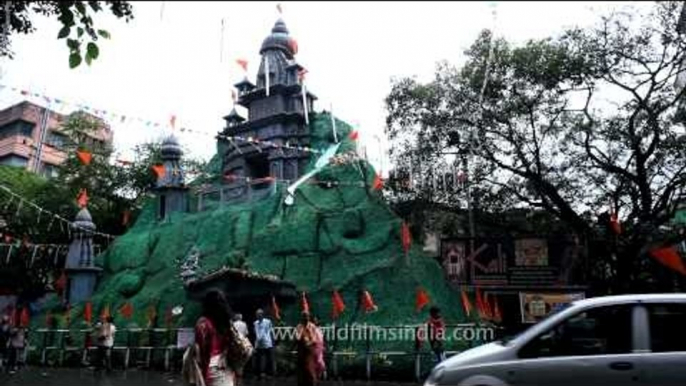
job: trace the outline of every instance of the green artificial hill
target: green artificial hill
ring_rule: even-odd
[[[259,275],[272,275],[295,284],[298,291],[306,291],[312,309],[325,324],[331,321],[331,297],[333,288],[339,290],[347,306],[338,323],[364,323],[388,326],[419,323],[426,320],[428,313],[426,308],[421,312],[415,312],[415,294],[419,285],[427,291],[433,304],[440,305],[449,324],[464,321],[458,296],[445,281],[441,267],[435,260],[423,254],[420,246],[414,244],[406,258],[401,243],[401,219],[390,210],[380,193],[372,188],[375,172],[365,160],[341,165],[329,165],[313,179],[322,182],[339,182],[338,186],[319,184],[304,184],[297,190],[295,205],[288,207],[283,204],[286,186],[279,184],[271,195],[257,201],[233,204],[204,200],[205,210],[195,213],[196,197],[191,197],[191,213],[175,213],[163,222],[157,221],[154,198],[147,203],[134,226],[116,240],[107,251],[98,257],[98,264],[104,271],[92,300],[94,315],[98,315],[104,306],[109,305],[117,325],[123,326],[133,322],[140,326],[146,326],[146,312],[152,303],[156,309],[158,326],[163,326],[165,312],[171,307],[183,304],[185,312],[173,321],[174,326],[192,326],[198,316],[199,304],[188,298],[179,276],[179,263],[194,246],[200,251],[201,273],[209,273],[225,266],[243,269]],[[331,116],[327,114],[311,114],[312,148],[323,150],[332,143]],[[284,324],[293,325],[298,321],[299,301],[280,304]],[[347,137],[352,127],[337,119],[338,136],[345,139],[337,154],[353,151],[356,145]],[[360,309],[359,294],[362,289],[370,291],[379,311],[367,314]],[[115,311],[129,301],[136,312],[131,320],[124,320],[122,314]],[[82,321],[83,305],[72,305],[71,321],[75,326]],[[210,164],[214,172],[220,173],[216,156]]]

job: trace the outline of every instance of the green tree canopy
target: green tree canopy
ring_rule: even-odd
[[[424,85],[410,78],[396,80],[387,101],[387,131],[394,144],[392,154],[396,167],[392,192],[396,200],[417,199],[464,207],[464,192],[456,189],[446,189],[440,184],[446,174],[453,175],[455,166],[465,170],[465,161],[469,160],[467,175],[476,209],[497,211],[517,207],[542,209],[563,221],[582,237],[607,236],[607,229],[598,229],[597,221],[615,207],[624,228],[607,263],[598,269],[616,281],[615,290],[623,290],[647,268],[646,249],[665,236],[660,231],[669,221],[686,193],[685,126],[678,109],[686,90],[674,86],[686,58],[686,37],[678,33],[681,2],[658,2],[650,13],[618,12],[602,18],[594,28],[568,30],[558,36],[515,45],[502,38],[492,39],[490,31],[484,31],[466,53],[467,62],[461,69],[442,62],[433,81]],[[411,173],[416,190],[409,191],[405,182]],[[490,64],[488,82],[483,89],[486,64]]]

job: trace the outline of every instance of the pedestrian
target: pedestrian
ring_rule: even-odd
[[[237,332],[243,337],[247,339],[249,333],[247,325],[242,319],[242,313],[236,313],[234,317],[233,325]],[[236,381],[236,385],[242,384],[243,372],[243,366],[239,366],[235,369]]]
[[[107,316],[103,318],[102,323],[98,325],[97,345],[99,366],[103,367],[108,371],[112,371],[111,357],[115,339],[116,327],[113,322],[114,320],[112,316]]]
[[[195,356],[199,366],[205,386],[235,386],[235,371],[229,364],[233,363],[232,358],[228,358],[227,353],[232,340],[238,339],[238,334],[232,323],[232,311],[224,294],[216,290],[212,290],[205,295],[202,302],[202,315],[195,324],[195,348],[197,352]]]
[[[234,317],[234,321],[233,324],[236,329],[242,336],[247,338],[249,333],[247,325],[242,319],[242,314],[240,313],[236,313]]]
[[[4,314],[0,320],[0,368],[4,370],[6,368],[8,356],[8,348],[10,336],[10,331],[9,316]]]
[[[271,320],[265,316],[262,309],[258,309],[256,312],[256,319],[254,323],[255,341],[255,346],[256,350],[255,361],[256,372],[259,378],[263,378],[267,373],[270,377],[275,375],[274,345],[273,334],[273,329]]]
[[[318,343],[319,337],[316,326],[311,321],[309,312],[304,311],[301,316],[301,321],[296,328],[297,352],[297,360],[296,369],[298,386],[315,386],[318,380],[317,367],[317,354],[316,347]]]
[[[319,319],[315,316],[312,317],[312,321],[316,328],[316,338],[314,350],[315,350],[316,368],[316,372],[318,379],[322,379],[325,375],[326,371],[326,366],[324,358],[325,345],[325,341],[323,332],[320,326]]]
[[[26,344],[26,331],[24,327],[20,326],[15,326],[10,331],[9,354],[9,362],[8,366],[11,374],[13,374],[24,365],[24,351]]]
[[[430,310],[430,317],[427,323],[428,334],[428,338],[430,346],[435,355],[435,360],[439,363],[446,359],[444,346],[445,332],[445,323],[442,317],[440,308],[433,306]]]

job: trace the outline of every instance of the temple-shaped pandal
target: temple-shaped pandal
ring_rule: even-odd
[[[237,104],[248,109],[247,119],[239,115],[235,108],[225,117],[226,127],[218,134],[218,150],[222,157],[222,169],[228,189],[223,189],[222,200],[234,200],[268,193],[275,179],[295,180],[302,175],[310,158],[310,154],[306,152],[263,144],[257,142],[268,141],[276,145],[310,146],[310,132],[306,122],[305,112],[312,112],[315,96],[306,91],[303,99],[304,88],[299,74],[305,69],[296,62],[297,45],[291,37],[283,20],[279,19],[274,26],[270,34],[263,42],[260,50],[261,60],[255,85],[247,77],[235,85],[238,90]],[[250,142],[233,139],[233,135],[258,140]]]

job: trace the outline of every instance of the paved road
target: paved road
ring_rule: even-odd
[[[14,375],[0,374],[0,386],[108,386],[135,386],[139,385],[154,386],[184,386],[179,374],[172,374],[154,371],[135,370],[121,371],[114,371],[110,374],[98,373],[90,369],[56,369],[52,368],[46,369],[38,367],[29,367]],[[321,386],[411,386],[407,384],[380,382],[349,381],[324,382],[320,383]],[[296,386],[295,379],[271,379],[258,381],[248,381],[243,384],[246,386]]]

